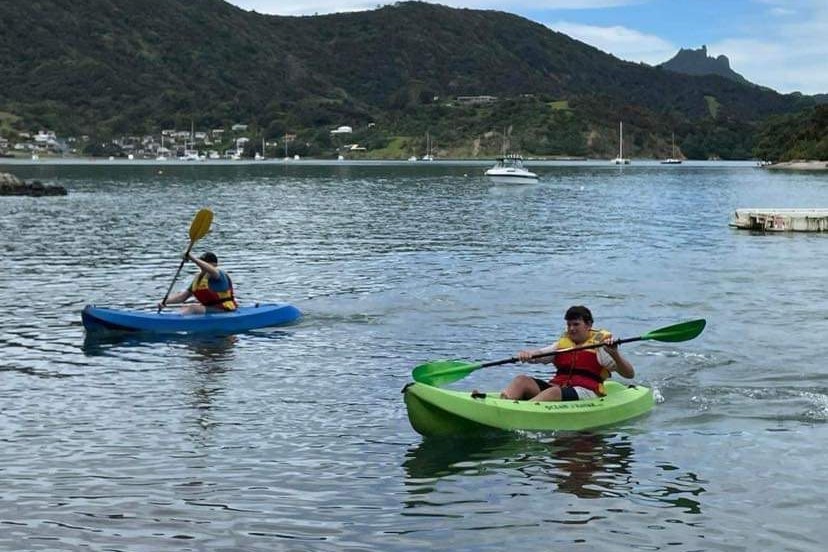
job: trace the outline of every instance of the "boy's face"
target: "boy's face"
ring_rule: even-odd
[[[591,328],[591,324],[588,324],[580,318],[569,320],[566,321],[567,327],[567,332],[571,340],[577,344],[579,344],[587,340]]]

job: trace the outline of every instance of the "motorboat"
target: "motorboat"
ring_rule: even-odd
[[[499,158],[493,167],[485,171],[485,175],[495,181],[507,183],[534,183],[538,181],[538,175],[530,171],[523,166],[523,159],[520,155],[514,154],[509,154]]]

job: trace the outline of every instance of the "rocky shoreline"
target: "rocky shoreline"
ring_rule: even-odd
[[[68,192],[64,187],[57,185],[48,185],[36,180],[29,182],[25,182],[13,175],[8,173],[0,173],[0,196],[31,196],[35,197],[48,196],[65,196]]]
[[[815,171],[824,171],[828,170],[828,162],[824,161],[802,160],[796,160],[794,161],[782,162],[763,165],[761,167],[769,170],[792,170]]]

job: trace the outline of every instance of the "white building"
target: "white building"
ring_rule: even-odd
[[[56,134],[52,131],[40,130],[33,138],[36,143],[52,143],[56,141]]]

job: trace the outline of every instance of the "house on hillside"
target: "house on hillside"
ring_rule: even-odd
[[[456,97],[456,101],[458,104],[471,105],[475,105],[488,104],[496,102],[498,98],[496,96],[486,95],[478,95],[474,96],[460,96]]]

